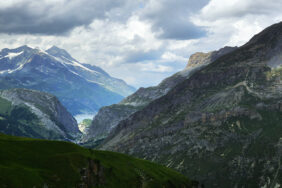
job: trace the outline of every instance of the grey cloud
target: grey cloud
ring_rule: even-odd
[[[211,0],[210,3],[201,10],[201,14],[200,16],[206,20],[216,20],[224,18],[224,19],[229,18],[241,18],[248,15],[270,15],[274,13],[279,14],[281,11],[282,1],[272,0],[268,0],[267,3],[263,0],[255,0],[257,1],[249,0],[245,0],[241,2],[237,2],[235,3],[231,1],[221,1]]]
[[[200,27],[196,26],[190,22],[185,20],[177,19],[172,19],[174,20],[169,20],[167,23],[167,20],[159,20],[157,24],[152,28],[155,30],[160,30],[161,32],[159,35],[160,38],[171,39],[181,40],[194,39],[199,38],[205,36],[205,32],[203,27]]]
[[[159,59],[163,52],[162,50],[153,50],[147,51],[139,50],[137,51],[133,51],[127,52],[127,53],[123,60],[126,63],[133,63],[140,62],[144,61],[155,60]]]
[[[191,15],[199,11],[202,7],[208,3],[208,0],[177,0],[173,1],[167,0],[159,0],[159,7],[144,7],[149,9],[148,11],[144,11],[141,18],[147,20],[152,23],[152,29],[157,33],[159,33],[158,37],[165,39],[170,39],[183,40],[199,38],[205,36],[205,32],[204,28],[196,26],[189,20]]]
[[[166,39],[175,39],[180,40],[198,38],[205,35],[204,29],[196,26],[192,23],[189,20],[190,15],[196,12],[204,6],[208,0],[177,0],[173,1],[169,0],[160,0],[154,2],[158,2],[159,7],[150,7],[150,1],[142,0],[144,6],[140,6],[141,1],[119,0],[59,0],[55,3],[54,1],[48,1],[20,0],[19,1],[6,8],[0,4],[0,33],[12,33],[23,34],[28,33],[33,34],[60,35],[64,34],[78,26],[87,26],[95,19],[109,19],[115,22],[124,22],[130,17],[139,11],[139,15],[141,19],[149,21],[152,25],[152,31],[159,33],[158,37]]]
[[[38,34],[45,34],[49,35],[58,34],[63,34],[78,26],[86,26],[90,24],[93,19],[101,19],[105,17],[109,11],[113,10],[118,7],[122,6],[124,2],[123,0],[105,0],[101,1],[97,0],[74,0],[64,1],[60,3],[46,3],[49,1],[44,1],[22,0],[9,7],[5,8],[0,8],[0,33],[16,33],[21,34],[25,33]]]

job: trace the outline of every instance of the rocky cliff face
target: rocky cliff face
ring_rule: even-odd
[[[122,152],[161,163],[178,170],[190,177],[200,180],[207,187],[279,187],[282,182],[282,168],[281,164],[282,148],[281,136],[282,128],[282,23],[271,26],[255,36],[245,45],[218,58],[208,65],[196,71],[187,79],[178,84],[163,96],[157,99],[119,124],[100,147],[103,149]]]
[[[146,88],[141,88],[131,95],[127,97],[119,103],[101,108],[98,113],[94,118],[92,124],[89,129],[83,137],[81,142],[88,146],[95,145],[95,142],[104,138],[107,137],[110,132],[114,128],[123,120],[127,119],[129,116],[142,109],[146,106],[151,102],[163,96],[169,92],[173,88],[178,84],[189,78],[194,72],[209,64],[221,56],[231,52],[237,48],[235,47],[225,47],[217,51],[213,51],[208,53],[197,53],[191,56],[187,65],[185,69],[162,81],[158,86]]]
[[[34,49],[27,46],[23,46],[15,49],[8,49],[6,48],[0,51],[0,89],[23,88],[33,89],[50,93],[56,96],[62,103],[73,115],[87,113],[95,113],[100,107],[118,102],[136,90],[123,81],[112,77],[100,68],[95,66],[80,63],[64,50],[56,47],[53,47],[45,51],[38,49]]]
[[[77,122],[67,110],[62,105],[57,98],[49,94],[33,90],[21,89],[11,89],[7,90],[0,90],[0,109],[1,107],[0,116],[1,116],[0,121],[1,126],[0,131],[7,134],[37,138],[65,140],[73,141],[81,135],[80,131],[78,129]]]

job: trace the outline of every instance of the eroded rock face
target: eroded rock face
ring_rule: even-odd
[[[96,145],[96,141],[103,139],[123,120],[127,119],[129,116],[142,109],[146,106],[151,102],[165,95],[173,88],[178,84],[189,78],[193,73],[200,69],[209,64],[218,58],[226,54],[231,52],[237,48],[235,47],[226,47],[216,51],[205,53],[196,53],[190,57],[187,67],[184,70],[177,73],[161,82],[158,86],[154,87],[142,88],[138,89],[135,93],[127,97],[119,103],[114,105],[104,107],[100,109],[97,115],[93,118],[93,122],[85,136],[84,135],[81,142],[82,142],[88,146]]]
[[[220,49],[216,51],[208,52],[209,53],[198,52],[190,56],[188,63],[186,67],[187,68],[189,68],[201,65],[206,65],[214,61],[220,57],[233,51],[237,49],[237,47],[230,47],[226,46],[226,47]]]
[[[193,73],[189,78],[178,84],[163,96],[153,101],[148,105],[125,120],[119,123],[116,128],[102,144],[100,149],[122,152],[157,162],[176,169],[188,176],[199,180],[207,187],[241,187],[245,186],[256,187],[274,187],[282,184],[281,163],[282,149],[281,145],[282,119],[281,107],[282,99],[282,22],[268,28],[253,38],[245,45],[221,57],[199,70]],[[275,67],[271,66],[275,57]],[[204,56],[210,57],[211,53]]]

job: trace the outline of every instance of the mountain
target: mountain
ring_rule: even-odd
[[[91,125],[86,132],[81,141],[83,145],[90,147],[94,146],[103,139],[123,120],[124,120],[137,111],[142,109],[146,106],[151,102],[165,95],[166,94],[179,83],[180,83],[187,79],[196,71],[207,65],[216,59],[222,56],[235,50],[238,47],[224,47],[224,48],[214,51],[207,53],[196,53],[191,56],[188,63],[187,67],[183,70],[162,81],[158,86],[146,88],[141,88],[133,94],[123,99],[120,103],[109,106],[102,107],[94,118]]]
[[[68,111],[62,105],[57,98],[49,94],[33,90],[21,89],[11,89],[7,90],[0,90],[0,132],[11,135],[38,138],[58,140],[64,140],[73,141],[82,135],[80,131],[79,132],[78,126],[76,121]]]
[[[100,107],[118,102],[124,97],[132,93],[134,89],[123,81],[112,77],[100,68],[92,65],[82,64],[73,58],[66,51],[55,46],[45,51],[38,49],[34,49],[27,46],[23,46],[15,49],[8,49],[6,48],[0,51],[0,89],[21,88],[25,88],[37,90],[53,94],[57,97],[68,110],[74,115],[86,113],[95,113]]]
[[[86,149],[74,144],[65,142],[41,140],[26,138],[14,137],[0,134],[0,187],[91,187],[103,187],[107,188],[116,187],[129,187],[134,188],[145,187],[184,188],[197,187],[197,182],[190,180],[179,173],[165,167],[146,161],[127,156],[127,155],[103,151],[97,151]]]
[[[152,102],[126,119],[120,122],[99,147],[101,149],[121,152],[163,164],[175,169],[192,178],[198,180],[207,187],[279,187],[282,183],[282,168],[281,164],[282,152],[282,22],[269,27],[255,36],[246,44],[218,58],[209,64],[193,73],[189,78],[179,83],[166,94]]]

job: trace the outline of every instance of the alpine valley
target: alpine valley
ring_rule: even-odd
[[[261,187],[280,188],[282,183],[282,21],[267,28],[249,40],[245,45],[238,47],[226,47],[207,53],[198,52],[191,56],[186,67],[181,71],[165,79],[157,86],[139,89],[134,93],[135,89],[121,80],[112,77],[100,68],[95,66],[81,63],[73,58],[64,50],[54,46],[45,51],[24,46],[14,49],[3,49],[0,54],[0,187],[77,187],[81,188],[100,187],[140,187],[149,188],[153,187],[178,188],[202,187],[229,188]],[[73,115],[97,112],[97,115],[92,119],[86,119],[78,125]]]

